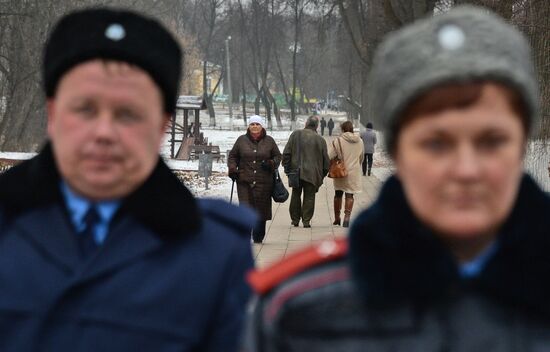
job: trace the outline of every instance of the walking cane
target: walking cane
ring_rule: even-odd
[[[232,180],[231,194],[230,197],[230,204],[232,203],[233,193],[234,188],[235,180]]]

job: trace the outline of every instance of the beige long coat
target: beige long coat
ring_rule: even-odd
[[[343,159],[349,176],[342,178],[333,179],[335,190],[341,190],[347,193],[353,193],[353,194],[362,192],[361,165],[364,155],[363,151],[364,149],[362,141],[360,137],[351,132],[346,132],[329,143],[328,148],[329,159],[333,159],[337,154],[341,159],[343,154]],[[340,151],[338,140],[340,141],[342,149],[342,153]]]

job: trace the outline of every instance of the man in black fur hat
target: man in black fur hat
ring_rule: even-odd
[[[254,265],[247,233],[256,220],[252,213],[220,201],[197,201],[172,173],[159,156],[165,130],[174,111],[182,64],[180,48],[171,35],[157,22],[132,12],[108,9],[93,9],[76,12],[64,17],[53,30],[46,45],[43,60],[43,80],[47,101],[49,141],[36,157],[13,168],[0,177],[0,351],[235,351],[249,291],[243,274]]]

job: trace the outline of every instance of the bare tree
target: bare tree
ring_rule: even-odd
[[[295,130],[296,124],[296,111],[297,105],[296,99],[299,77],[300,73],[297,68],[298,62],[298,55],[302,49],[302,31],[304,14],[308,6],[316,4],[314,0],[293,0],[288,2],[292,14],[291,16],[293,28],[293,41],[291,45],[292,57],[292,81],[290,102],[291,116],[291,128]]]
[[[208,78],[211,72],[209,65],[210,62],[219,61],[224,62],[220,57],[221,49],[220,40],[216,40],[217,31],[220,18],[224,15],[226,0],[193,0],[190,29],[196,36],[201,51],[203,60],[202,66],[203,76],[203,94],[208,110],[210,117],[210,126],[216,126],[215,110],[212,102],[212,98],[215,93],[215,89],[219,86],[219,81],[212,87],[208,87]],[[214,54],[219,56],[213,60]],[[210,68],[215,69],[214,65]],[[222,74],[218,75],[221,79]],[[217,43],[218,47],[214,48]]]
[[[43,142],[45,138],[46,115],[44,108],[39,67],[42,49],[50,24],[59,12],[55,2],[49,1],[20,1],[12,0],[1,3],[0,13],[1,25],[0,63],[2,100],[5,102],[0,124],[0,149],[7,151],[36,150]]]
[[[436,0],[336,0],[344,23],[347,29],[354,47],[358,53],[362,63],[360,72],[361,80],[361,119],[365,124],[369,119],[379,123],[380,117],[370,114],[366,103],[367,86],[368,82],[367,75],[371,65],[374,52],[377,46],[385,34],[398,28],[404,24],[413,21],[422,16],[433,13]]]
[[[54,22],[64,14],[77,8],[104,5],[114,5],[138,10],[159,18],[165,17],[168,12],[168,0],[154,2],[143,0],[96,1],[88,0],[28,0],[24,1],[14,0],[0,1],[0,150],[7,151],[36,151],[46,139],[46,115],[40,70],[43,45]]]

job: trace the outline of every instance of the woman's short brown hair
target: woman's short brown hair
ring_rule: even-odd
[[[342,132],[342,133],[349,132],[353,132],[354,128],[353,123],[349,121],[344,121],[346,122],[341,123],[340,128]]]
[[[519,93],[507,86],[497,82],[483,81],[477,82],[453,83],[436,87],[422,94],[411,103],[402,114],[393,134],[395,137],[390,147],[390,153],[394,155],[400,130],[417,117],[421,115],[438,113],[448,109],[458,109],[470,107],[476,103],[481,97],[484,86],[488,84],[494,84],[501,88],[506,97],[511,109],[520,117],[523,128],[526,135],[530,129],[530,120],[527,106]]]

